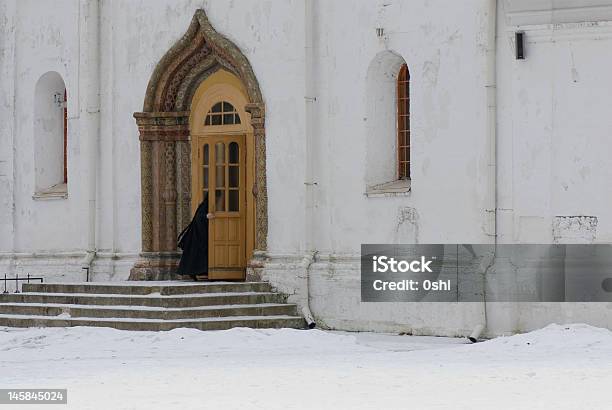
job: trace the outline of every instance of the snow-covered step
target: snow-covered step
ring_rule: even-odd
[[[105,294],[83,293],[57,293],[35,292],[23,292],[25,293],[0,295],[0,303],[37,303],[95,305],[122,305],[168,307],[186,307],[241,304],[284,303],[285,299],[282,294],[271,292],[237,292],[172,295],[149,294],[145,295]]]
[[[1,314],[0,319],[0,326],[17,327],[65,327],[84,326],[107,327],[123,330],[154,331],[164,331],[179,328],[194,328],[202,330],[223,330],[238,327],[263,328],[304,328],[304,321],[302,317],[285,315],[261,316],[242,316],[172,320],[144,319],[118,318],[73,318],[66,315],[56,317],[29,315],[11,315]]]
[[[205,293],[253,292],[272,292],[270,284],[266,282],[204,282],[200,283],[172,281],[160,282],[128,281],[124,282],[100,282],[78,283],[32,283],[23,285],[23,292],[68,293],[118,294],[131,295],[146,295],[150,294],[173,295]]]
[[[271,328],[289,327],[294,328],[305,328],[305,322],[298,314],[296,305],[286,303],[285,295],[273,291],[269,283],[261,282],[164,282],[65,283],[47,284],[24,284],[22,293],[0,294],[0,326],[19,327],[54,326],[92,326],[131,330],[168,330],[180,327],[186,327],[204,330],[220,330],[234,327]]]
[[[297,305],[289,304],[268,303],[233,305],[218,305],[199,307],[171,308],[121,305],[115,306],[93,305],[61,304],[29,303],[0,303],[0,314],[7,315],[59,316],[68,314],[72,318],[86,317],[105,318],[161,319],[166,320],[239,316],[267,316],[278,315],[297,316]]]

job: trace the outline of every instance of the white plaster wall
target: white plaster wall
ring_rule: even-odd
[[[482,303],[361,303],[360,262],[358,257],[338,256],[319,256],[316,262],[310,266],[309,272],[310,280],[310,308],[316,319],[317,325],[323,328],[339,329],[353,331],[404,332],[417,335],[464,336],[483,320]],[[266,267],[264,278],[269,280],[280,291],[289,295],[288,301],[304,306],[306,294],[304,289],[306,272],[301,260],[289,255],[274,255]],[[291,276],[289,272],[296,273],[297,277]]]
[[[612,26],[610,22],[562,23],[551,25],[530,25],[518,27],[506,24],[513,19],[500,18],[499,78],[500,112],[498,124],[500,147],[499,179],[502,232],[501,240],[506,242],[551,243],[561,238],[562,242],[583,242],[583,236],[590,242],[608,243],[612,238],[612,224],[609,204],[612,200],[612,188],[608,182],[612,177],[612,168],[608,159],[611,143],[612,118],[608,113],[612,84],[608,69],[612,63],[612,57],[608,51],[612,45]],[[514,30],[525,31],[526,60],[514,60]],[[571,223],[560,223],[560,217],[589,216],[583,235],[577,235]],[[581,223],[579,218],[573,218],[574,222]],[[561,232],[566,225],[569,231]]]
[[[359,302],[359,262],[354,256],[359,242],[488,242],[482,233],[482,198],[485,125],[484,68],[484,42],[485,21],[481,2],[457,5],[457,10],[445,2],[445,10],[411,4],[410,8],[419,23],[413,23],[398,2],[381,11],[380,4],[359,5],[351,19],[360,30],[338,18],[334,7],[344,8],[340,1],[320,6],[319,73],[319,144],[317,238],[319,258],[310,271],[310,307],[321,324],[334,328],[357,330],[406,331],[421,334],[463,335],[484,318],[483,304],[371,304]],[[609,103],[612,84],[607,72],[610,66],[609,22],[514,27],[506,26],[506,9],[499,7],[498,70],[498,232],[500,243],[571,243],[610,242],[610,165],[606,158],[611,150]],[[409,197],[366,199],[359,195],[364,185],[359,174],[364,152],[368,118],[356,116],[365,87],[357,69],[368,65],[363,55],[384,46],[404,56],[411,70],[413,190]],[[488,335],[532,330],[552,322],[565,323],[580,321],[610,328],[610,303],[487,303]],[[273,254],[265,274],[295,302],[305,304],[306,272],[298,256]],[[514,61],[514,29],[527,31],[527,61]],[[388,41],[376,45],[375,28],[382,26],[388,34]],[[298,271],[296,282],[287,281],[287,271]],[[394,17],[402,22],[400,28],[393,28]],[[346,51],[351,59],[339,57]]]
[[[81,153],[83,142],[80,137],[79,122],[81,108],[79,86],[80,79],[79,2],[72,0],[61,0],[49,3],[31,0],[1,2],[7,13],[2,15],[3,22],[8,22],[7,30],[12,49],[5,47],[7,59],[1,59],[10,75],[1,77],[0,84],[10,98],[10,109],[2,112],[2,123],[11,125],[2,131],[2,138],[12,138],[9,150],[3,143],[2,155],[10,159],[12,192],[2,198],[2,214],[11,214],[9,229],[3,230],[0,241],[0,272],[24,275],[28,273],[45,275],[48,280],[79,280],[83,278],[78,259],[82,258],[86,231],[84,227],[87,207],[85,195],[86,189],[83,175],[87,160]],[[67,199],[34,200],[33,195],[38,188],[47,188],[49,184],[60,182],[55,174],[52,179],[37,182],[36,171],[36,149],[43,148],[39,153],[45,155],[47,150],[36,141],[40,130],[36,128],[36,85],[43,74],[56,71],[68,90],[68,195]],[[63,173],[62,161],[58,161],[56,172]]]
[[[566,5],[578,7],[569,11],[561,10],[546,15],[530,12],[533,3],[517,2],[511,8],[505,1],[501,5],[498,47],[498,148],[499,152],[498,173],[499,203],[498,217],[499,241],[506,243],[609,243],[612,235],[610,204],[612,200],[612,189],[608,182],[612,176],[612,166],[607,158],[612,146],[610,138],[612,119],[608,113],[612,84],[608,71],[612,62],[610,54],[612,26],[606,21],[593,22],[603,16],[584,2],[570,2]],[[534,303],[508,304],[494,303],[489,306],[489,316],[493,322],[492,333],[532,330],[552,322],[562,323],[583,322],[611,328],[610,315],[612,303]],[[515,60],[514,33],[517,29],[525,32],[525,60]],[[596,5],[604,7],[599,11],[609,11],[609,1],[603,0]],[[541,24],[544,17],[554,20],[556,24]],[[539,24],[515,26],[516,22],[534,22]]]
[[[80,178],[80,165],[79,156],[80,148],[78,120],[79,114],[79,104],[68,104],[68,143],[69,173],[68,198],[64,200],[36,201],[31,197],[37,189],[35,167],[36,131],[34,127],[35,99],[35,86],[43,74],[51,71],[59,73],[65,84],[69,95],[78,96],[78,9],[75,1],[61,0],[54,2],[54,7],[41,8],[41,2],[30,0],[15,2],[15,41],[17,45],[14,64],[15,110],[13,118],[14,124],[14,136],[15,190],[14,248],[15,252],[73,251],[81,247],[84,208],[83,193],[83,182]]]
[[[429,1],[315,0],[314,72],[316,97],[313,130],[315,162],[314,246],[319,253],[310,271],[311,308],[322,325],[351,330],[408,331],[421,334],[462,335],[482,320],[482,304],[366,304],[359,301],[359,247],[361,243],[486,243],[492,240],[483,233],[486,180],[486,141],[485,38],[487,18],[483,0]],[[141,0],[123,1],[101,0],[101,130],[98,193],[97,246],[101,253],[93,268],[100,279],[123,280],[140,250],[140,174],[138,133],[132,113],[141,110],[148,79],[160,58],[186,30],[196,9],[204,6],[214,27],[237,44],[251,62],[265,98],[269,210],[269,261],[263,276],[299,303],[304,303],[306,278],[303,259],[306,249],[304,130],[304,6],[301,0]],[[57,0],[48,7],[35,0],[0,1],[0,144],[0,268],[9,272],[49,274],[57,280],[82,280],[79,261],[86,247],[87,185],[87,160],[79,131],[82,73],[79,68],[86,44],[79,41],[79,1]],[[607,242],[612,235],[609,180],[612,169],[606,162],[611,116],[606,113],[612,82],[605,73],[610,64],[609,23],[527,28],[527,61],[513,60],[512,27],[506,25],[501,7],[499,35],[499,225],[500,240],[507,242],[551,242],[555,217],[583,215],[598,217],[594,241]],[[368,141],[377,137],[368,94],[368,68],[379,53],[390,50],[407,61],[411,73],[412,193],[375,199],[364,196],[368,180]],[[69,194],[66,200],[34,201],[33,130],[34,84],[47,71],[57,71],[65,81],[69,97]],[[490,306],[490,334],[530,329],[554,321],[577,319],[605,325],[609,305],[503,305]],[[384,39],[377,38],[375,28],[384,27]],[[574,236],[562,234],[563,242]]]
[[[15,20],[16,0],[0,2],[0,252],[10,252],[13,248],[14,236],[13,232],[14,212],[13,200],[14,188],[14,141],[15,107],[14,101],[15,95],[15,67],[14,60],[16,51],[15,34]]]
[[[411,2],[386,2],[318,1],[317,6],[317,38],[315,45],[317,52],[317,160],[315,197],[317,204],[317,249],[322,253],[357,254],[361,243],[417,242],[424,243],[440,243],[458,241],[488,242],[483,231],[484,175],[478,171],[485,160],[485,130],[484,45],[485,9],[482,1],[466,1],[459,3],[417,1]],[[383,50],[391,50],[404,58],[411,72],[411,129],[412,191],[408,197],[384,198],[367,198],[364,194],[366,187],[367,140],[375,136],[368,135],[368,119],[367,72],[371,62]],[[403,236],[401,223],[407,207],[412,209],[414,228]],[[384,28],[386,35],[384,42],[377,38],[375,29],[379,26]]]
[[[140,249],[140,161],[138,132],[132,114],[141,110],[148,80],[160,58],[186,31],[197,8],[205,8],[213,25],[239,46],[249,59],[259,80],[267,105],[266,125],[268,144],[270,211],[270,244],[279,249],[299,249],[303,240],[302,227],[288,226],[285,222],[302,211],[303,151],[303,6],[301,2],[284,0],[227,2],[194,0],[119,1],[101,0],[101,67],[101,129],[97,203],[97,247],[101,255],[110,255],[110,268],[95,267],[97,274],[126,276]],[[0,186],[3,191],[0,213],[2,266],[8,271],[20,272],[25,269],[46,273],[61,280],[59,271],[65,270],[77,280],[83,275],[80,266],[72,259],[85,251],[87,230],[87,176],[89,169],[85,152],[86,142],[79,135],[80,114],[84,108],[84,91],[78,87],[87,83],[82,65],[88,44],[79,40],[80,20],[79,1],[59,0],[42,7],[40,0],[3,1],[3,31],[8,37],[1,43],[3,54],[15,58],[1,60],[3,100],[3,138],[8,140],[0,155]],[[68,199],[35,202],[31,197],[35,190],[33,118],[34,86],[42,73],[56,70],[65,81],[69,94]],[[64,268],[52,269],[49,261],[63,258]]]
[[[212,1],[148,1],[116,2],[104,7],[112,17],[104,28],[113,43],[112,55],[104,60],[109,68],[104,70],[103,91],[112,89],[113,101],[103,98],[105,109],[102,114],[104,144],[110,145],[103,161],[103,175],[116,173],[115,182],[107,181],[105,190],[110,190],[114,186],[115,204],[123,204],[121,209],[104,206],[103,214],[111,220],[114,211],[113,231],[108,225],[103,231],[105,244],[112,231],[120,233],[115,241],[120,249],[138,250],[140,246],[139,141],[132,113],[141,110],[148,80],[156,64],[176,40],[186,31],[197,8],[204,7],[214,27],[237,44],[250,61],[262,88],[267,108],[266,123],[268,150],[270,213],[270,245],[281,248],[294,249],[298,247],[303,235],[295,226],[289,227],[283,222],[301,211],[301,184],[303,171],[301,131],[303,127],[302,111],[303,93],[300,87],[303,71],[301,19],[294,17],[301,15],[300,1],[243,1],[239,3]]]
[[[486,145],[485,35],[486,17],[485,3],[480,1],[442,2],[316,1],[315,73],[316,77],[315,168],[315,247],[319,254],[310,271],[310,306],[320,324],[333,328],[354,330],[407,331],[417,334],[462,335],[482,320],[482,306],[478,304],[377,304],[360,302],[360,271],[358,255],[361,243],[402,243],[489,242],[483,231],[484,216]],[[372,171],[369,148],[373,139],[384,140],[390,130],[382,128],[374,136],[380,118],[370,118],[373,112],[372,89],[368,81],[368,70],[384,50],[396,53],[407,62],[411,76],[412,192],[406,196],[368,198],[364,194],[373,177],[383,179],[389,169],[389,158],[385,157],[378,170]],[[299,304],[305,304],[306,273],[300,254],[283,252],[272,247],[264,276]],[[376,35],[376,27],[384,27],[385,37],[382,41]],[[287,272],[297,272],[297,278],[290,277]]]

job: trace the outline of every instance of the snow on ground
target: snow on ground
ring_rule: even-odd
[[[80,410],[93,409],[308,409],[572,409],[612,409],[612,331],[582,325],[552,326],[534,332],[470,345],[459,339],[386,335],[366,333],[356,334],[318,331],[234,329],[214,332],[180,329],[167,332],[131,332],[100,328],[0,329],[0,388],[68,388],[69,405],[60,407]],[[14,406],[22,410],[37,407]]]

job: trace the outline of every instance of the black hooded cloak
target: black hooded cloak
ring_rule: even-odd
[[[183,250],[177,273],[180,275],[191,276],[195,278],[196,275],[208,275],[208,221],[207,217],[208,211],[208,198],[205,198],[203,202],[199,205],[191,222],[181,233],[178,238],[178,247]]]

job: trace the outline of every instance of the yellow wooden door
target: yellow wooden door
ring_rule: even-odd
[[[214,280],[225,279],[244,280],[246,276],[246,265],[253,252],[255,239],[255,204],[253,190],[255,170],[253,130],[249,120],[250,116],[244,109],[248,102],[246,89],[237,77],[227,71],[219,70],[200,84],[193,97],[190,118],[190,129],[192,149],[192,213],[207,195],[209,200],[209,212],[213,217],[209,222],[209,241],[208,245],[209,265],[208,278]]]
[[[209,212],[213,215],[209,222],[209,269],[208,278],[212,280],[227,279],[244,279],[246,270],[245,240],[246,228],[246,198],[245,194],[246,176],[246,157],[244,139],[244,135],[231,135],[227,136],[208,136],[203,139],[208,147],[202,147],[210,155],[209,164],[204,167],[203,179],[205,183],[202,188],[207,190],[209,194]]]

